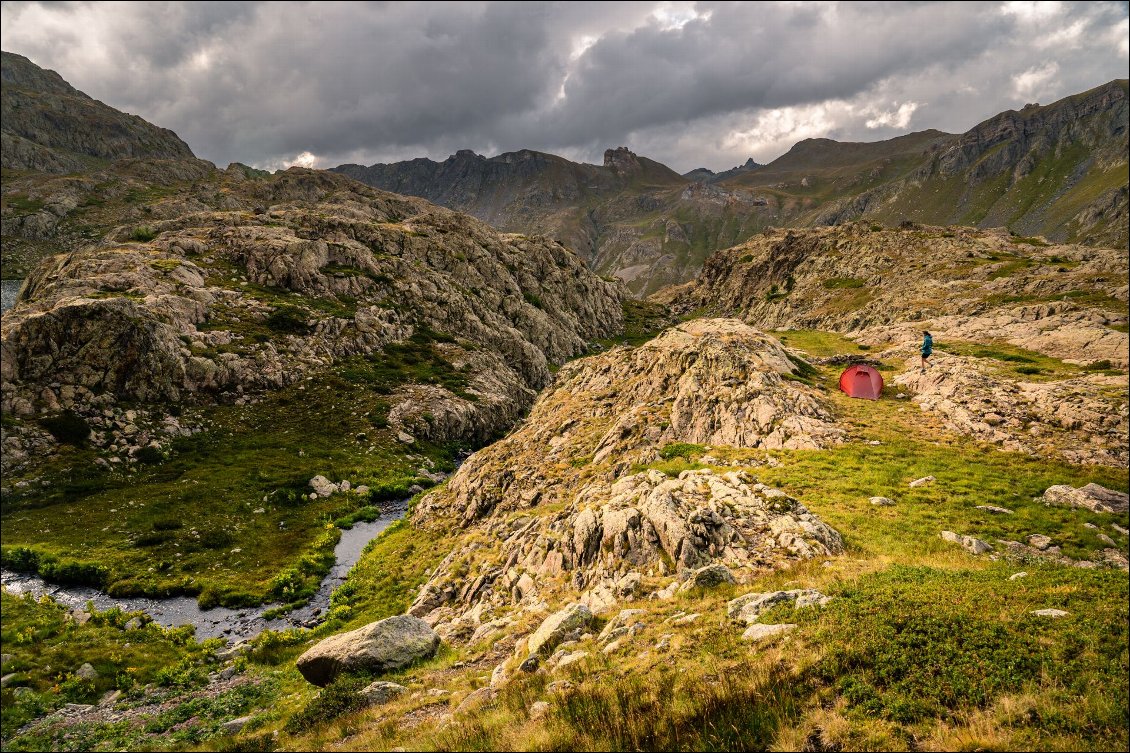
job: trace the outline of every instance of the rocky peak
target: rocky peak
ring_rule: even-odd
[[[604,166],[619,174],[624,174],[642,171],[643,168],[637,155],[629,150],[627,147],[622,146],[615,149],[607,149],[604,154]]]
[[[7,86],[15,86],[42,92],[90,99],[69,84],[56,71],[41,68],[22,55],[3,51],[0,55],[0,80]]]

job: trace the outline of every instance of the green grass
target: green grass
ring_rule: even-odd
[[[607,348],[617,345],[637,346],[652,339],[667,326],[671,325],[671,316],[666,307],[653,303],[632,298],[625,298],[622,302],[624,322],[624,330],[618,335],[597,340],[597,344]]]
[[[12,735],[21,725],[65,703],[96,703],[103,693],[116,689],[138,697],[143,685],[190,688],[202,685],[214,661],[213,653],[220,641],[195,642],[191,628],[165,629],[148,621],[139,629],[125,630],[126,623],[134,616],[115,610],[97,613],[83,626],[70,619],[65,608],[48,599],[36,600],[29,596],[19,597],[4,591],[0,596],[3,612],[2,635],[4,651],[14,657],[4,665],[4,674],[14,674],[13,684],[2,691],[3,735],[6,750],[35,749],[34,738],[10,747]],[[83,663],[90,663],[98,673],[94,679],[82,679],[75,674]],[[15,687],[29,688],[31,693],[16,696]]]
[[[1005,375],[1018,374],[1040,377],[1041,381],[1059,380],[1078,376],[1085,371],[1082,367],[1066,363],[1056,358],[998,341],[986,344],[958,341],[946,341],[934,344],[937,350],[951,354],[982,359],[988,362],[991,370]]]
[[[869,349],[865,346],[860,345],[839,334],[817,330],[780,330],[767,333],[779,339],[783,344],[789,347],[800,349],[813,356],[824,357],[845,354],[857,354]]]
[[[410,450],[396,441],[385,428],[388,406],[373,384],[329,375],[275,392],[256,405],[216,407],[198,413],[208,431],[174,441],[168,461],[154,465],[139,464],[126,473],[92,468],[93,447],[64,448],[58,461],[41,473],[49,486],[10,487],[3,500],[2,533],[6,562],[23,548],[32,553],[31,568],[64,580],[72,573],[88,581],[92,567],[110,593],[162,595],[177,593],[197,594],[205,603],[248,604],[276,597],[301,598],[328,566],[333,543],[326,538],[327,525],[372,503],[371,499],[350,493],[309,501],[307,481],[317,474],[371,486],[375,494],[414,482],[419,462],[406,457],[415,452],[450,468],[451,449],[419,441]],[[182,519],[184,509],[194,512],[181,528],[166,528],[166,521]]]
[[[352,384],[367,387],[379,394],[388,394],[401,384],[410,383],[432,384],[443,387],[456,396],[474,402],[479,398],[468,390],[469,384],[465,373],[451,365],[436,346],[436,342],[451,342],[452,338],[420,328],[405,342],[388,344],[383,351],[342,361],[338,373],[342,379]]]

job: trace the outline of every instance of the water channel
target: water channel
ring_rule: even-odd
[[[264,619],[263,614],[276,605],[268,604],[256,607],[233,609],[222,607],[202,610],[194,597],[184,596],[165,598],[114,598],[94,588],[79,586],[62,586],[46,582],[37,576],[5,570],[0,571],[0,583],[11,593],[31,593],[38,597],[46,594],[67,607],[83,609],[89,601],[100,611],[118,607],[126,612],[143,611],[152,617],[155,622],[167,627],[195,625],[197,639],[221,637],[234,641],[253,637],[265,629],[279,630],[316,624],[328,608],[332,592],[343,583],[351,568],[358,562],[366,545],[392,523],[404,515],[405,507],[401,504],[384,511],[384,515],[376,521],[356,523],[352,528],[343,531],[335,550],[335,565],[323,580],[317,592],[308,604],[276,619]]]

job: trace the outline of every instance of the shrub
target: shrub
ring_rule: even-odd
[[[369,682],[367,678],[345,675],[337,678],[326,687],[300,711],[288,720],[284,727],[285,731],[292,734],[302,732],[324,724],[345,714],[358,711],[365,707],[366,702],[360,692]]]
[[[157,236],[157,232],[150,226],[139,226],[131,231],[129,238],[130,240],[140,242],[147,242],[152,240]]]
[[[1032,366],[1019,366],[1014,370],[1018,373],[1024,375],[1034,375],[1042,373],[1042,369]]]
[[[166,460],[163,454],[158,448],[151,446],[147,446],[139,449],[135,456],[139,462],[147,464],[158,464]]]
[[[292,306],[280,306],[266,318],[265,325],[274,332],[282,334],[304,334],[309,331],[310,326],[302,310]]]
[[[91,433],[91,427],[82,417],[69,410],[54,416],[46,417],[40,420],[40,424],[59,442],[78,446],[84,443],[89,437]]]
[[[702,455],[705,451],[704,445],[688,443],[670,443],[663,447],[659,453],[660,457],[665,460],[669,460],[679,457],[690,460],[694,457]]]
[[[1084,367],[1086,371],[1101,371],[1112,370],[1113,366],[1110,360],[1105,359],[1093,362]]]

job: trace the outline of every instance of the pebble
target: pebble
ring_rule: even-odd
[[[1046,617],[1056,619],[1064,617],[1069,615],[1069,612],[1062,610],[1049,608],[1047,609],[1031,610],[1030,613],[1037,616]]]

